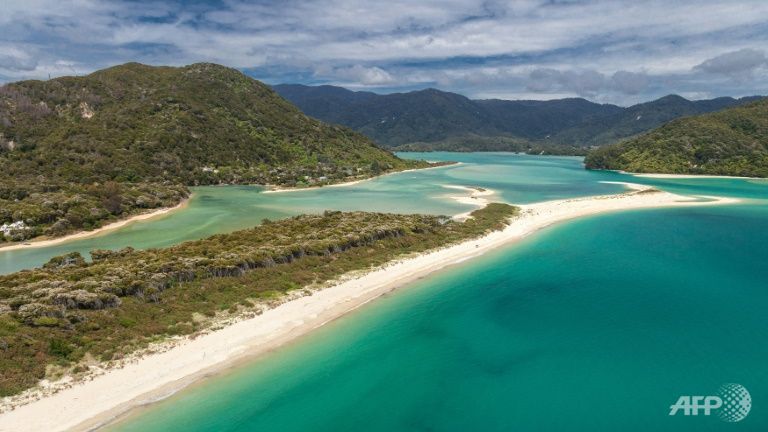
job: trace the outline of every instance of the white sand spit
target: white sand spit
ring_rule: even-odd
[[[570,219],[609,212],[645,208],[700,206],[734,203],[739,200],[728,198],[712,198],[704,200],[648,189],[644,186],[628,184],[634,190],[621,194],[551,201],[521,206],[521,214],[513,219],[508,227],[484,237],[414,256],[407,257],[366,273],[349,276],[332,286],[286,302],[257,316],[243,320],[195,338],[175,341],[173,348],[138,359],[118,369],[110,370],[87,381],[69,386],[59,392],[26,404],[0,415],[0,431],[16,432],[35,431],[88,430],[127,412],[132,408],[161,398],[201,378],[274,349],[384,294],[433,272],[477,256],[495,248],[515,242],[544,227]],[[6,398],[6,406],[12,401]]]
[[[31,240],[27,242],[4,246],[0,246],[0,252],[31,248],[37,248],[51,246],[85,238],[93,237],[118,229],[135,222],[159,217],[184,207],[188,204],[189,199],[185,199],[177,205],[173,207],[163,208],[149,212],[140,214],[121,220],[114,222],[94,230],[88,231],[83,231],[57,238],[45,240]]]

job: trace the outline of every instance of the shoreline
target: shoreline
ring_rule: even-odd
[[[760,177],[732,176],[723,175],[689,174],[675,174],[653,173],[634,173],[622,171],[617,171],[623,174],[631,175],[635,177],[646,178],[669,179],[734,179],[757,180],[768,180],[768,179]]]
[[[757,180],[768,180],[768,177],[756,177],[736,176],[720,175],[698,174],[681,174],[659,173],[639,173],[618,169],[586,169],[592,171],[602,171],[628,175],[635,177],[644,178],[673,179],[734,179]]]
[[[521,211],[506,228],[479,238],[393,261],[365,273],[357,272],[341,278],[338,283],[285,302],[254,317],[244,319],[192,339],[174,340],[175,346],[165,351],[142,357],[83,382],[72,384],[57,393],[33,401],[0,415],[0,431],[73,430],[91,430],[132,414],[134,409],[167,397],[189,385],[265,354],[379,297],[432,273],[518,241],[546,227],[576,218],[619,211],[654,208],[703,206],[739,203],[740,199],[708,197],[712,201],[701,201],[699,197],[686,197],[631,183],[623,183],[630,191],[620,194],[550,201],[519,206]]]
[[[447,196],[451,199],[462,204],[474,206],[478,208],[483,208],[492,201],[489,197],[496,195],[496,191],[485,188],[454,185],[443,185],[444,188],[460,190],[469,192],[469,195],[455,196]],[[465,212],[452,216],[453,219],[459,221],[463,221],[469,218],[473,210]]]
[[[150,219],[164,215],[173,211],[181,209],[187,206],[192,197],[192,193],[184,199],[175,206],[161,208],[145,213],[140,213],[125,219],[118,220],[96,229],[88,231],[80,231],[60,237],[52,238],[31,239],[31,240],[12,244],[0,245],[0,253],[10,251],[51,246],[76,240],[93,237],[107,232],[121,228],[131,223]],[[414,171],[442,168],[450,166],[454,166],[462,164],[461,162],[456,162],[423,168],[416,168],[399,171],[394,171],[377,176],[340,183],[318,186],[313,186],[302,188],[284,188],[268,185],[255,185],[269,188],[260,193],[278,193],[304,191],[330,187],[342,187],[351,186],[360,183],[389,175]]]
[[[175,206],[161,208],[153,211],[142,213],[110,223],[94,230],[86,231],[81,231],[60,237],[49,239],[32,240],[25,242],[4,246],[0,246],[0,253],[8,251],[51,246],[76,240],[97,236],[113,230],[121,228],[135,222],[155,218],[186,207],[191,199],[191,195]]]
[[[389,172],[376,176],[345,182],[316,186],[300,187],[283,187],[267,185],[268,189],[261,193],[278,193],[295,192],[320,189],[325,188],[342,187],[346,187],[392,175],[415,171],[419,171],[443,168],[451,166],[457,166],[463,164],[462,162],[455,162],[422,168],[415,168],[398,171]]]

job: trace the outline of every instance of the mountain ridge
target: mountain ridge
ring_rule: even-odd
[[[471,99],[459,94],[433,89],[383,95],[367,92],[357,92],[339,87],[326,85],[316,87],[297,84],[280,84],[272,87],[279,93],[293,102],[309,115],[327,121],[346,125],[366,135],[383,146],[411,150],[440,150],[485,148],[485,144],[461,143],[462,137],[499,138],[503,141],[515,143],[508,146],[511,152],[526,148],[537,153],[543,148],[577,149],[603,145],[626,139],[654,128],[681,116],[695,115],[749,102],[759,97],[734,98],[722,97],[708,100],[690,101],[678,95],[668,95],[659,99],[627,107],[592,102],[582,98],[569,98],[544,101],[533,100]],[[445,105],[453,100],[452,106]]]

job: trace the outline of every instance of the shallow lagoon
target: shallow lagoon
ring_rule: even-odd
[[[326,209],[375,211],[408,213],[455,214],[471,209],[452,200],[448,197],[457,194],[456,190],[445,188],[445,184],[490,188],[499,193],[498,199],[512,203],[526,203],[565,198],[622,192],[622,185],[600,183],[604,181],[627,181],[648,184],[676,193],[768,198],[768,182],[760,180],[718,179],[652,179],[611,172],[584,171],[580,158],[519,155],[507,153],[437,153],[402,153],[403,157],[432,160],[449,160],[462,162],[453,166],[394,174],[344,187],[333,187],[264,195],[263,188],[254,186],[218,186],[193,188],[194,194],[187,207],[160,218],[133,223],[121,229],[90,238],[73,241],[49,247],[0,252],[0,274],[42,265],[52,257],[76,250],[85,255],[92,249],[117,249],[128,246],[139,248],[162,247],[219,233],[252,227],[265,218],[275,219],[308,212],[321,212]]]
[[[52,257],[76,250],[84,255],[94,249],[117,249],[128,246],[141,249],[166,246],[219,233],[252,227],[265,218],[275,219],[303,213],[321,212],[327,209],[410,213],[455,214],[471,209],[446,197],[457,194],[456,190],[448,189],[442,185],[467,185],[491,188],[500,192],[501,198],[513,202],[529,202],[558,198],[618,192],[622,186],[597,183],[602,174],[583,170],[579,158],[549,158],[509,155],[500,156],[497,163],[489,163],[493,158],[458,154],[445,154],[448,160],[467,160],[461,164],[442,168],[398,173],[344,187],[331,187],[265,195],[263,188],[254,186],[217,186],[193,188],[193,197],[185,208],[156,219],[136,222],[118,230],[108,232],[98,236],[46,247],[0,252],[0,274],[42,265]]]

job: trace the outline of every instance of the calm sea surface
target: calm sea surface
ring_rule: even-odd
[[[187,210],[96,238],[45,249],[0,253],[0,270],[8,271],[44,262],[47,257],[73,249],[85,252],[96,247],[155,247],[252,225],[263,219],[326,209],[457,213],[468,209],[444,197],[455,193],[442,185],[482,186],[497,190],[504,201],[524,203],[569,197],[621,192],[622,187],[600,181],[634,181],[685,194],[748,197],[748,203],[724,207],[632,211],[586,218],[546,229],[522,242],[452,268],[379,300],[275,352],[144,409],[110,429],[121,431],[442,431],[683,430],[768,430],[768,182],[730,179],[646,179],[615,173],[583,171],[580,159],[492,154],[426,153],[403,156],[464,162],[452,167],[393,175],[349,187],[266,195],[251,187],[198,188]],[[740,424],[726,424],[715,416],[669,417],[669,407],[682,395],[710,395],[723,383],[741,383],[752,394],[753,410]]]
[[[265,195],[262,188],[251,186],[220,186],[193,188],[194,194],[187,207],[161,218],[133,223],[122,229],[98,236],[48,247],[0,252],[0,274],[40,266],[55,256],[76,250],[86,256],[92,249],[117,249],[128,246],[140,249],[167,246],[184,241],[255,226],[265,218],[273,219],[309,212],[321,212],[326,209],[375,211],[407,213],[455,214],[472,209],[446,197],[462,193],[445,185],[478,186],[493,189],[499,193],[498,199],[513,203],[526,203],[573,197],[622,192],[624,186],[600,182],[605,181],[631,181],[652,184],[667,190],[683,193],[757,197],[768,197],[768,182],[740,180],[668,180],[646,179],[616,173],[588,171],[582,168],[581,158],[516,155],[505,153],[403,153],[404,157],[433,160],[450,160],[463,162],[454,166],[395,174],[351,186],[327,188]]]

